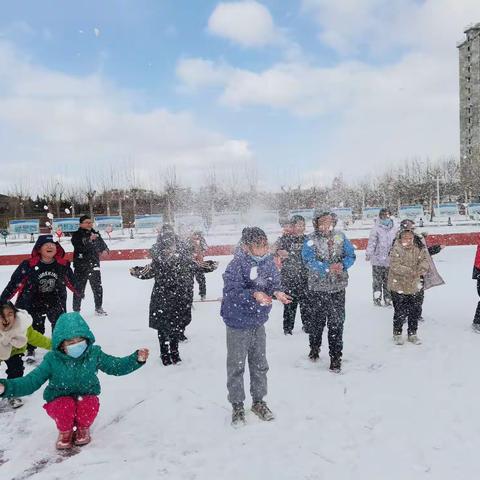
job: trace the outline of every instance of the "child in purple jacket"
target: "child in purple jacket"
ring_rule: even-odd
[[[389,270],[390,259],[389,257],[392,246],[398,232],[398,228],[394,224],[390,210],[386,208],[382,208],[379,212],[379,217],[376,221],[370,233],[365,258],[372,264],[372,278],[373,302],[375,306],[382,306],[382,293],[385,306],[391,306],[392,302],[391,295],[387,285]]]
[[[221,308],[221,315],[226,325],[227,357],[227,377],[228,399],[233,406],[232,417],[232,426],[245,424],[245,413],[243,403],[245,399],[244,382],[245,361],[248,356],[250,376],[250,389],[252,397],[252,411],[262,420],[272,420],[274,416],[263,399],[267,393],[267,378],[268,364],[266,358],[266,337],[264,325],[268,319],[273,297],[285,304],[290,303],[291,298],[282,291],[279,272],[269,251],[268,241],[265,232],[257,227],[245,227],[242,232],[241,242],[235,253],[233,260],[229,263],[223,276],[224,281],[223,298]]]

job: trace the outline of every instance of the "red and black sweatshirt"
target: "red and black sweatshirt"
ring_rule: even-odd
[[[16,307],[29,311],[39,309],[47,309],[52,306],[62,305],[66,312],[67,287],[76,295],[79,295],[76,280],[69,261],[65,259],[65,252],[59,243],[55,241],[57,252],[52,263],[42,263],[38,249],[34,247],[30,258],[21,262],[12,275],[10,280],[0,297],[1,305],[10,300],[17,294]]]

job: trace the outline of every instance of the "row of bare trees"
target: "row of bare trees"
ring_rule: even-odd
[[[57,217],[78,215],[82,213],[116,215],[123,215],[127,222],[133,220],[134,214],[148,214],[161,213],[171,219],[176,212],[194,212],[207,216],[213,212],[247,210],[253,207],[285,211],[322,205],[351,207],[359,213],[365,206],[389,206],[394,209],[399,205],[422,204],[429,210],[437,201],[466,202],[478,199],[478,193],[461,180],[459,160],[452,158],[445,158],[434,162],[430,160],[412,159],[375,177],[365,178],[356,182],[347,182],[340,173],[330,185],[308,186],[300,184],[293,186],[286,183],[277,192],[260,188],[258,170],[250,165],[219,174],[218,170],[213,167],[206,168],[199,187],[195,188],[185,185],[175,167],[170,167],[155,177],[150,177],[147,187],[145,180],[135,168],[120,169],[111,167],[107,174],[101,176],[87,172],[78,184],[68,184],[54,178],[49,179],[36,188],[38,192],[36,199],[32,198],[32,187],[25,181],[17,182],[8,193],[10,205],[5,218],[20,218],[37,216],[47,209]]]

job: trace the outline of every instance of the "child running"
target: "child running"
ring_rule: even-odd
[[[0,397],[6,398],[30,395],[37,390],[48,380],[48,384],[43,395],[46,402],[44,408],[49,416],[55,421],[59,432],[56,448],[61,450],[69,449],[74,445],[87,445],[91,439],[89,430],[97,415],[99,408],[98,396],[101,390],[97,374],[98,370],[117,376],[129,374],[144,365],[149,355],[148,349],[140,349],[128,356],[120,358],[105,354],[99,346],[95,345],[95,337],[82,317],[77,311],[60,315],[52,337],[52,351],[46,354],[41,364],[25,377],[13,379],[0,379]]]

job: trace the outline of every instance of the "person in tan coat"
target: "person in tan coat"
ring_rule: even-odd
[[[403,344],[402,330],[404,321],[408,321],[408,341],[415,344],[421,343],[417,336],[418,321],[422,311],[423,289],[423,277],[430,269],[427,248],[411,230],[403,230],[399,234],[390,254],[390,266],[388,280],[388,288],[392,293],[392,300],[394,308],[393,325],[393,338],[395,343],[399,345]]]

